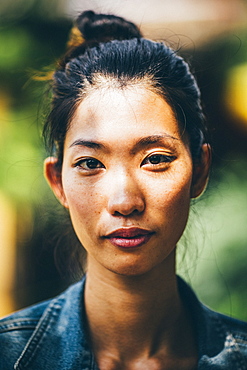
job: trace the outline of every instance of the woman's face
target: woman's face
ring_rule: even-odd
[[[163,98],[147,89],[135,86],[127,89],[101,89],[93,91],[80,103],[72,120],[64,145],[64,158],[60,183],[51,180],[54,160],[47,160],[47,176],[54,191],[64,206],[68,208],[76,234],[88,253],[89,268],[101,268],[125,275],[139,275],[165,264],[170,267],[176,244],[184,230],[187,220],[191,195],[193,164],[186,135],[182,136],[172,110]]]

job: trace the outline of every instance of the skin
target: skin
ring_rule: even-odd
[[[63,164],[61,174],[55,165],[56,158],[48,158],[45,163],[45,173],[48,181],[58,199],[69,211],[75,231],[88,254],[87,275],[85,295],[85,302],[92,345],[100,369],[193,369],[196,363],[197,355],[195,336],[189,315],[183,306],[178,295],[175,271],[175,249],[186,225],[191,197],[196,197],[203,191],[208,177],[209,155],[208,147],[204,145],[202,149],[202,161],[197,166],[193,165],[187,135],[182,135],[171,108],[164,99],[144,86],[133,86],[125,89],[110,88],[94,90],[80,103],[73,118],[65,139]],[[150,231],[150,238],[138,248],[123,248],[116,245],[106,236],[120,228],[126,229],[136,227]]]

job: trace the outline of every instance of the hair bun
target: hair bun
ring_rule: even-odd
[[[124,40],[136,38],[141,38],[142,34],[138,28],[134,23],[127,21],[123,18],[113,15],[97,14],[92,11],[85,11],[77,18],[75,27],[72,28],[69,39],[67,43],[67,50],[64,56],[57,62],[57,69],[62,70],[70,60],[84,54],[87,49],[96,46],[100,43],[107,42],[113,40]]]
[[[142,34],[136,25],[131,22],[127,21],[123,18],[117,16],[104,14],[97,14],[92,11],[85,11],[76,19],[76,24],[86,42],[106,42],[112,40],[120,40],[136,38],[141,38]]]

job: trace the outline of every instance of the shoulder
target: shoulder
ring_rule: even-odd
[[[208,332],[212,331],[215,335],[216,332],[220,337],[231,336],[239,340],[240,345],[242,337],[242,343],[247,347],[247,322],[222,314],[211,309],[204,305],[205,304],[200,303],[202,309],[202,313],[206,327]]]
[[[247,370],[247,323],[234,318],[232,318],[212,310],[200,302],[191,288],[183,281],[179,277],[179,289],[182,300],[187,307],[194,325],[197,338],[199,362],[198,369],[212,369],[210,368],[230,370],[234,369],[243,370]]]
[[[227,316],[212,310],[207,307],[203,306],[204,312],[209,319],[208,320],[218,333],[220,337],[224,336],[229,345],[234,343],[239,349],[243,349],[247,359],[247,322],[242,321],[232,317]]]
[[[221,320],[225,327],[227,331],[235,333],[239,333],[245,335],[243,336],[247,336],[247,322],[236,319],[219,313],[212,311],[215,316],[216,320]]]
[[[67,315],[69,302],[77,297],[80,293],[82,284],[80,283],[73,285],[60,295],[54,298],[29,307],[16,312],[0,320],[0,370],[14,369],[14,365],[19,358],[21,358],[23,352],[37,332],[41,335],[49,325],[59,319],[63,312],[66,311],[63,317]]]
[[[201,350],[201,354],[199,364],[200,364],[199,369],[210,368],[214,366],[220,369],[232,369],[247,370],[247,323],[211,310],[203,305],[202,306],[202,310],[204,318],[204,332],[202,332],[202,326],[199,337],[204,339],[199,341]]]
[[[35,329],[43,313],[51,301],[47,301],[40,304],[32,306],[26,309],[16,312],[11,315],[4,318],[0,320],[0,370],[13,369],[14,365],[15,359],[19,357],[22,351]]]

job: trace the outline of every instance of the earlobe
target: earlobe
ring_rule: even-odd
[[[68,208],[66,197],[64,193],[61,174],[61,169],[58,165],[57,163],[58,161],[56,157],[49,157],[45,159],[44,164],[44,174],[47,181],[53,192],[56,197],[65,208]]]
[[[202,147],[202,153],[200,162],[194,165],[191,192],[191,198],[195,198],[199,197],[203,193],[206,188],[208,182],[210,165],[211,165],[211,148],[209,144],[203,144]]]

